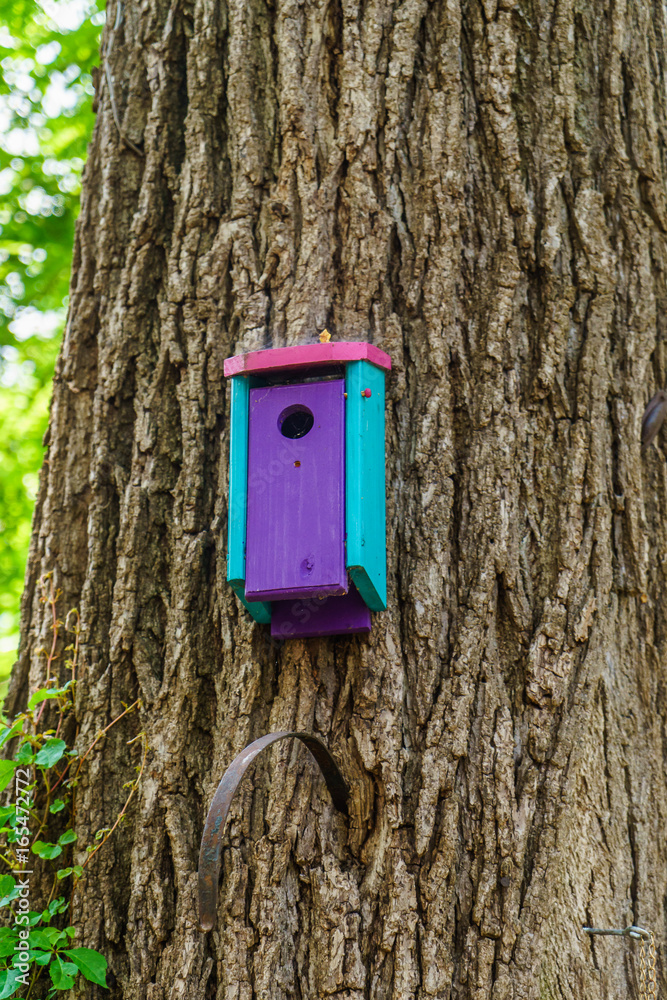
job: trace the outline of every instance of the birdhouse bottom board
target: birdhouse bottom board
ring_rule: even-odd
[[[271,634],[277,638],[301,637],[371,631],[371,613],[357,590],[349,581],[345,563],[345,382],[341,379],[303,384],[252,388],[249,393],[248,486],[248,513],[246,543],[246,600],[271,602]]]
[[[354,585],[350,584],[349,592],[345,595],[301,600],[278,601],[273,603],[271,618],[271,636],[275,638],[299,638],[358,633],[369,633],[371,629],[371,612]]]

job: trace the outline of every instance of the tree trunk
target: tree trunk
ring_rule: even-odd
[[[74,899],[73,923],[111,962],[111,994],[89,986],[89,997],[346,1000],[612,998],[636,982],[639,956],[629,939],[587,938],[581,925],[647,924],[663,941],[667,903],[666,687],[667,479],[662,442],[640,454],[639,430],[645,402],[666,382],[667,204],[665,189],[667,14],[662,4],[600,0],[148,0],[136,5],[112,0],[103,45],[98,118],[86,171],[67,330],[58,367],[23,608],[23,639],[8,703],[16,711],[43,678],[48,612],[39,601],[38,575],[53,569],[64,607],[79,608],[83,632],[77,699],[82,746],[138,696],[142,710],[118,723],[86,765],[75,825],[82,846],[117,818],[140,750],[126,741],[145,729],[151,751],[129,817],[91,862]],[[254,625],[225,582],[229,421],[223,360],[245,350],[311,342],[325,325],[337,340],[369,340],[390,354],[386,445],[389,605],[366,636],[271,643],[265,626]],[[278,743],[240,787],[226,830],[217,928],[206,936],[197,929],[196,872],[202,825],[216,785],[231,759],[253,738],[284,728],[308,730],[325,739],[351,786],[350,820],[335,812],[318,771],[302,745]]]

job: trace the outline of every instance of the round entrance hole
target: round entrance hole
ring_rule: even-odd
[[[312,412],[304,405],[297,404],[286,408],[280,415],[278,419],[278,427],[282,435],[290,439],[295,439],[304,437],[311,429],[314,423],[314,418]]]

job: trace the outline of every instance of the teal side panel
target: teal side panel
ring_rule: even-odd
[[[231,419],[229,473],[228,533],[227,581],[255,620],[261,623],[271,623],[271,603],[259,602],[245,602],[245,559],[247,504],[248,434],[249,397],[250,380],[246,377],[239,376],[231,378]]]
[[[247,503],[248,432],[249,384],[247,378],[234,376],[231,380],[231,419],[229,469],[227,580],[238,594],[238,586],[242,588],[245,580],[245,554]]]
[[[370,609],[376,611],[386,610],[386,555],[385,464],[385,376],[383,371],[366,361],[355,361],[346,365],[346,563],[353,581]],[[371,389],[371,397],[361,396],[364,389]]]

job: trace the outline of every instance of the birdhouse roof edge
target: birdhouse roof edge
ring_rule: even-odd
[[[227,378],[245,374],[258,374],[272,370],[286,370],[310,367],[346,364],[354,361],[365,360],[387,372],[391,370],[391,361],[390,356],[374,345],[366,342],[351,342],[340,341],[334,342],[299,345],[277,348],[264,349],[234,356],[224,361],[224,376]]]

